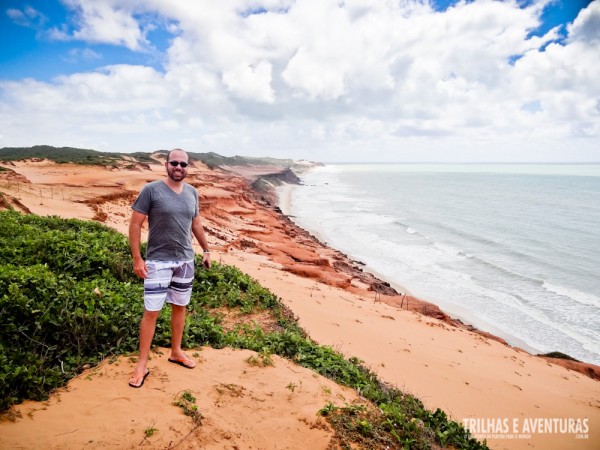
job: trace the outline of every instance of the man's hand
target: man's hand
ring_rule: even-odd
[[[210,253],[206,236],[201,220],[200,214],[193,219],[192,224],[192,232],[198,241],[200,245],[203,250],[203,254],[202,267],[209,269],[211,266],[211,262]]]
[[[210,269],[211,265],[211,259],[210,254],[209,252],[205,252],[204,254],[203,252],[203,257],[202,266],[207,269]]]
[[[148,270],[146,264],[144,260],[140,258],[139,260],[134,260],[133,269],[136,275],[142,279],[146,279],[148,275]]]

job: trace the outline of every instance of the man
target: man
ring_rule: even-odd
[[[186,307],[190,300],[194,271],[194,251],[192,245],[192,233],[196,238],[204,251],[202,265],[210,269],[211,261],[206,236],[200,219],[197,190],[183,181],[188,173],[188,154],[179,148],[169,151],[165,165],[167,175],[165,179],[148,183],[142,190],[132,206],[133,211],[129,229],[129,238],[133,260],[133,271],[144,280],[144,312],[140,327],[139,360],[132,376],[129,381],[130,387],[141,388],[150,372],[147,366],[148,358],[158,316],[165,302],[170,303],[172,311],[171,326],[171,350],[169,361],[190,369],[195,368],[195,362],[184,353],[181,346],[185,321]],[[141,257],[140,246],[142,226],[147,217],[149,222],[149,232],[146,256],[146,261]]]

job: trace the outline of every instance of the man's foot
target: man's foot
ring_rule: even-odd
[[[135,374],[130,378],[129,382],[129,386],[133,387],[134,388],[140,388],[142,387],[144,383],[146,378],[150,373],[149,369],[146,369],[146,372],[141,376],[136,377]]]
[[[182,358],[176,358],[172,356],[168,359],[169,362],[180,365],[186,368],[191,369],[195,368],[196,364],[195,362],[184,354]]]

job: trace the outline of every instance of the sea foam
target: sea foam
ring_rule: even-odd
[[[561,351],[582,360],[600,364],[600,303],[600,277],[596,277],[600,263],[600,231],[594,224],[600,223],[600,209],[582,206],[600,204],[600,166],[471,165],[338,165],[321,167],[305,173],[302,185],[291,189],[289,211],[297,223],[320,237],[328,244],[365,263],[367,268],[391,283],[406,286],[410,292],[435,303],[447,312],[532,351]]]

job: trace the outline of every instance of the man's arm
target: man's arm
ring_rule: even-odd
[[[192,231],[194,235],[198,241],[203,250],[203,258],[202,265],[207,268],[210,268],[211,262],[210,254],[207,240],[200,216],[200,214],[193,219],[192,224]]]
[[[148,271],[145,262],[142,257],[140,249],[141,233],[143,224],[146,219],[146,215],[134,210],[131,219],[129,229],[129,239],[132,257],[133,259],[133,267],[135,274],[144,279],[148,276]]]

